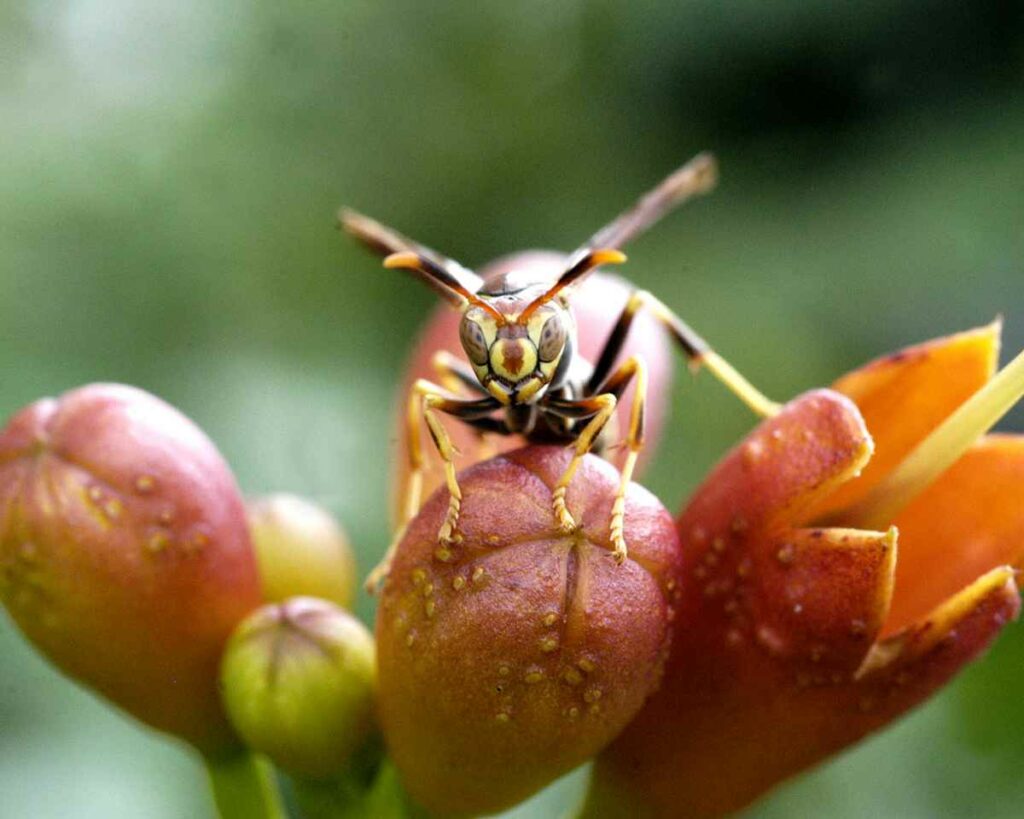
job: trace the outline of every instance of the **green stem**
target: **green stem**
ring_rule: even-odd
[[[220,757],[204,757],[215,802],[221,819],[287,819],[287,813],[284,807],[269,763],[248,752],[241,752],[233,755]]]

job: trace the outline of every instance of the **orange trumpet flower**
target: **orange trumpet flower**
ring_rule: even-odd
[[[998,323],[903,350],[850,373],[827,389],[800,396],[756,429],[718,465],[689,502],[676,523],[684,546],[684,577],[671,654],[662,687],[620,737],[598,759],[584,817],[712,817],[740,810],[777,784],[878,729],[934,693],[987,646],[1021,608],[1014,575],[1024,550],[1024,436],[983,434],[1024,390],[1024,356],[995,376],[1000,330]]]

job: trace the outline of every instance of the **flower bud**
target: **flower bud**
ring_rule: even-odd
[[[517,802],[595,754],[623,728],[658,685],[667,650],[681,554],[671,517],[649,492],[630,484],[625,507],[625,537],[630,555],[622,566],[614,562],[609,534],[611,510],[619,479],[612,465],[591,455],[583,461],[568,490],[567,503],[581,529],[567,536],[556,529],[551,492],[572,454],[563,447],[531,446],[476,465],[460,476],[463,497],[458,544],[438,546],[437,535],[449,503],[446,491],[436,493],[410,525],[398,548],[380,602],[377,622],[380,718],[391,755],[410,794],[428,810],[447,815],[491,813]]]
[[[356,565],[348,539],[334,518],[321,507],[305,499],[290,494],[276,494],[247,501],[247,512],[251,535],[258,559],[265,600],[277,603],[293,596],[308,596],[326,599],[346,608],[352,605],[356,583]]]
[[[221,667],[223,698],[233,725],[250,747],[269,756],[278,766],[302,778],[325,778],[339,775],[352,755],[368,737],[373,727],[375,662],[373,638],[358,620],[330,602],[307,597],[294,597],[282,603],[263,606],[240,624],[229,642]]]
[[[231,472],[209,439],[176,409],[138,389],[116,385],[92,385],[31,405],[14,416],[0,435],[0,598],[27,638],[65,673],[94,689],[148,725],[182,737],[208,753],[236,743],[220,702],[216,675],[224,643],[237,622],[261,602],[258,574],[239,493]]]

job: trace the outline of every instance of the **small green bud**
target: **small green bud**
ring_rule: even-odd
[[[302,778],[327,778],[340,775],[355,751],[359,749],[373,729],[375,674],[375,650],[373,638],[358,620],[330,602],[298,596],[282,603],[265,605],[246,618],[231,637],[222,662],[221,675],[224,702],[233,726],[251,748],[267,755],[281,768]]]
[[[328,600],[346,608],[351,606],[356,588],[356,565],[347,536],[334,518],[321,507],[305,499],[289,494],[275,494],[247,501],[247,514],[251,535],[256,550],[265,598],[268,602],[279,602],[294,596],[311,596]]]

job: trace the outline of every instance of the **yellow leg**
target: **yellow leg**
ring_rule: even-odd
[[[756,414],[761,417],[771,417],[779,411],[780,405],[767,398],[716,352],[676,314],[655,296],[647,291],[640,290],[633,293],[627,302],[596,364],[588,386],[591,392],[596,392],[603,384],[624,344],[635,315],[642,307],[646,307],[669,332],[685,354],[693,368],[704,366],[725,386]]]
[[[436,447],[444,462],[446,483],[450,494],[449,505],[444,522],[439,530],[438,537],[439,543],[446,544],[453,541],[461,507],[462,493],[457,481],[453,459],[456,451],[446,431],[437,416],[436,410],[443,407],[449,401],[444,396],[433,394],[426,394],[423,400],[423,414]]]
[[[409,460],[409,475],[404,490],[403,517],[383,558],[368,576],[365,585],[368,591],[375,592],[387,577],[395,550],[401,540],[410,521],[418,514],[422,499],[423,473],[424,459],[421,440],[420,421],[425,419],[434,441],[445,463],[446,477],[451,497],[448,513],[439,533],[439,539],[443,542],[450,540],[456,526],[462,495],[456,480],[453,459],[455,449],[443,427],[436,417],[436,409],[456,409],[470,403],[448,397],[438,385],[424,379],[419,379],[412,385],[407,403],[406,417],[407,437],[407,452]]]
[[[431,358],[431,366],[434,371],[439,383],[450,393],[454,395],[465,395],[463,382],[459,379],[459,374],[466,366],[455,356],[446,350],[437,350]]]
[[[439,382],[448,392],[461,397],[468,397],[469,391],[466,387],[471,383],[478,383],[475,374],[464,362],[446,350],[439,350],[432,356],[431,365]],[[475,430],[477,437],[476,448],[471,460],[474,464],[490,458],[497,454],[497,450],[494,446],[490,437],[484,430]]]
[[[625,499],[639,453],[644,443],[645,411],[648,375],[645,363],[640,356],[631,356],[600,384],[601,393],[596,396],[575,401],[561,409],[568,411],[591,410],[594,414],[577,439],[573,458],[556,485],[553,495],[554,512],[562,531],[571,531],[577,527],[566,507],[565,500],[567,489],[580,462],[616,409],[617,399],[633,380],[635,384],[630,413],[628,430],[624,442],[627,452],[613,502],[609,530],[615,561],[620,564],[625,561],[628,551],[624,536]]]
[[[632,298],[640,305],[647,306],[659,321],[666,327],[690,358],[694,366],[704,366],[725,386],[756,414],[761,417],[770,417],[778,413],[780,405],[767,398],[725,360],[715,352],[680,318],[662,302],[652,294],[646,291],[637,291]]]
[[[645,405],[647,390],[647,369],[644,360],[637,356],[631,356],[609,377],[605,389],[623,390],[630,380],[635,380],[635,387],[631,406],[628,431],[624,442],[628,451],[621,471],[620,482],[613,505],[610,526],[610,534],[616,562],[622,564],[629,553],[623,536],[625,503],[625,498],[639,453],[643,446],[644,436]]]
[[[566,533],[574,531],[578,526],[566,507],[565,496],[573,476],[584,456],[589,452],[594,440],[614,412],[617,402],[615,395],[606,393],[591,398],[579,400],[578,405],[590,404],[596,411],[576,440],[574,454],[569,464],[557,483],[553,493],[553,505],[554,513],[560,529]]]

